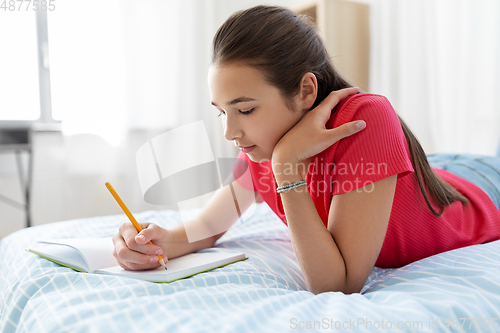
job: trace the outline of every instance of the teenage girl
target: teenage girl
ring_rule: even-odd
[[[240,181],[233,182],[236,191],[255,191],[288,226],[294,250],[308,289],[315,294],[327,291],[360,292],[374,266],[398,267],[441,252],[461,247],[500,239],[500,158],[481,156],[440,154],[427,157],[415,136],[398,116],[387,99],[379,95],[361,93],[335,70],[315,27],[305,19],[282,7],[258,6],[233,14],[218,30],[213,41],[213,54],[208,76],[211,100],[223,121],[225,138],[241,148],[238,158],[247,162],[253,179],[251,184]],[[169,230],[150,223],[142,223],[144,230],[138,234],[130,223],[124,223],[114,237],[115,256],[121,267],[131,270],[153,269],[159,266],[156,254],[162,254],[165,260],[213,246],[223,233],[192,243],[188,242],[183,223]],[[187,222],[196,228],[208,228],[216,223],[224,223],[229,228],[238,218],[226,208],[234,205],[230,189],[226,186],[218,191],[195,219]],[[240,200],[238,204],[241,213],[251,205],[255,197],[252,192],[251,200]],[[439,167],[430,168],[429,160]],[[233,170],[239,173],[237,164]]]

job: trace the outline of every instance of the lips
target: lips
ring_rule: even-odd
[[[248,153],[252,151],[256,146],[254,145],[252,146],[238,146],[241,151],[245,153]]]

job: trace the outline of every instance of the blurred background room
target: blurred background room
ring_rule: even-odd
[[[265,2],[254,0],[138,0],[73,1],[47,0],[43,1],[1,1],[0,14],[0,238],[25,227],[78,218],[122,213],[103,184],[110,181],[133,212],[177,208],[169,205],[161,206],[146,203],[142,195],[136,168],[136,151],[148,140],[173,128],[200,120],[204,121],[214,155],[218,157],[235,157],[239,149],[224,139],[218,112],[210,103],[207,80],[212,38],[218,28],[233,12],[260,4],[288,6],[298,13],[311,15],[316,21],[335,64],[362,91],[385,95],[419,139],[426,153],[448,152],[496,155],[500,140],[500,0],[272,0]]]

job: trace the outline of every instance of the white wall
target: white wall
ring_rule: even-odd
[[[38,225],[50,222],[100,215],[118,214],[122,212],[104,185],[109,180],[130,209],[135,212],[153,209],[175,209],[175,207],[150,205],[143,200],[137,177],[135,155],[139,146],[158,133],[150,132],[135,132],[127,136],[127,141],[121,148],[112,147],[99,137],[94,135],[80,135],[64,138],[60,132],[35,132],[33,137],[34,151],[31,203],[32,225]],[[19,182],[14,152],[5,152],[0,155],[0,194],[19,202],[24,202],[24,196]],[[0,201],[0,238],[25,226],[25,215],[23,210]],[[27,156],[23,153],[24,171],[26,172]],[[94,161],[89,167],[89,160]],[[85,165],[84,169],[78,166]]]

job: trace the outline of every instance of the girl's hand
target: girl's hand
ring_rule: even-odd
[[[331,92],[316,108],[305,113],[298,123],[293,127],[282,137],[273,150],[272,161],[278,160],[296,163],[301,163],[305,161],[309,158],[323,151],[341,139],[354,134],[363,129],[367,124],[363,121],[355,121],[347,123],[332,129],[326,129],[326,124],[330,118],[332,109],[343,99],[358,92],[358,88],[354,87]],[[358,123],[362,124],[361,128],[355,128]]]
[[[121,267],[127,270],[146,270],[156,268],[160,266],[157,255],[160,254],[167,264],[166,244],[169,244],[171,239],[171,233],[167,230],[151,223],[139,223],[143,229],[139,234],[131,223],[123,223],[120,227],[118,233],[112,238],[114,245],[113,255]],[[149,241],[157,245],[148,244]]]

